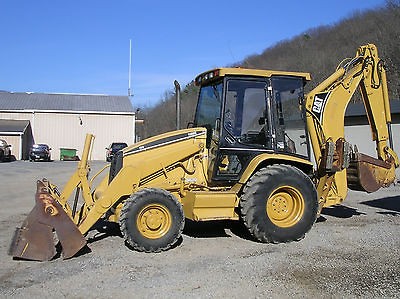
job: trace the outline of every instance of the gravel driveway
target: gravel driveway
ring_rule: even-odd
[[[117,227],[109,225],[100,225],[88,234],[90,252],[68,260],[57,258],[49,262],[16,261],[6,254],[15,228],[20,225],[33,206],[37,179],[45,177],[62,187],[74,171],[78,162],[36,162],[15,161],[0,164],[1,185],[0,234],[0,298],[33,298],[181,298],[294,298],[400,298],[400,184],[371,194],[350,191],[343,205],[324,210],[318,221],[302,241],[285,244],[261,244],[248,239],[241,226],[234,222],[187,223],[181,242],[177,247],[165,252],[153,254],[132,251],[125,245]],[[92,163],[93,169],[99,169],[106,164],[99,161]]]

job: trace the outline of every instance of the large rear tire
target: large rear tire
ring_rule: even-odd
[[[184,227],[185,220],[182,206],[175,196],[163,189],[147,188],[134,193],[131,197],[127,199],[122,209],[119,222],[121,231],[127,244],[135,250],[149,252],[158,252],[169,249],[177,242],[180,237]]]
[[[253,175],[246,185],[240,201],[240,208],[242,220],[250,233],[255,239],[261,242],[276,243],[293,241],[302,239],[306,233],[310,230],[317,218],[318,204],[317,193],[313,184],[309,177],[296,167],[287,165],[282,165],[278,164],[261,169]]]

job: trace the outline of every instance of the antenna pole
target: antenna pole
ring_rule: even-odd
[[[129,43],[129,69],[128,73],[129,71],[128,78],[128,97],[130,97],[132,96],[131,91],[131,72],[132,56],[132,41],[130,38]]]

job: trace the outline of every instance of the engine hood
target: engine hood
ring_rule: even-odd
[[[207,133],[205,128],[189,128],[191,129],[186,129],[169,132],[152,137],[146,139],[128,147],[122,150],[124,158],[126,156],[153,149],[174,143],[193,138],[196,138]]]

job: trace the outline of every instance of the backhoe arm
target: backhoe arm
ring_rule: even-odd
[[[373,192],[381,187],[390,185],[395,179],[395,174],[394,170],[399,164],[398,158],[393,149],[391,133],[391,118],[385,69],[381,60],[379,59],[376,46],[372,44],[368,44],[359,48],[355,57],[341,66],[329,77],[307,95],[306,100],[307,124],[317,166],[318,191],[320,198],[320,206],[328,206],[340,203],[347,194],[347,187],[353,187],[358,190]],[[357,89],[359,89],[365,108],[372,134],[372,138],[376,143],[377,158],[358,153],[355,146],[354,151],[344,135],[344,117],[347,106]]]

